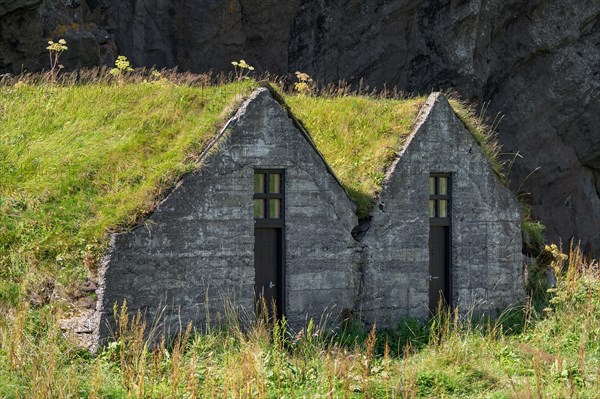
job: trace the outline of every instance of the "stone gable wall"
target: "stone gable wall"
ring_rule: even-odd
[[[451,261],[452,301],[463,313],[476,307],[478,311],[495,312],[524,298],[522,270],[520,207],[513,194],[500,183],[476,141],[456,116],[445,97],[437,93],[429,97],[421,112],[418,124],[403,152],[389,171],[378,203],[374,208],[370,230],[363,241],[368,261],[363,277],[362,313],[368,322],[377,321],[378,325],[392,325],[405,315],[425,320],[429,314],[429,252],[428,179],[431,173],[451,173]]]
[[[296,127],[285,110],[272,97],[266,89],[259,89],[239,110],[198,171],[185,178],[180,184],[160,205],[144,224],[127,233],[115,236],[102,283],[100,336],[109,337],[113,304],[126,299],[130,311],[140,310],[152,321],[160,310],[161,327],[170,332],[191,321],[197,325],[224,318],[228,301],[242,312],[254,314],[254,246],[253,183],[254,169],[286,169],[285,231],[285,255],[287,315],[292,326],[302,326],[307,316],[319,319],[327,312],[338,313],[344,308],[353,308],[358,282],[354,262],[356,242],[352,239],[351,230],[357,223],[354,205],[308,140]]]

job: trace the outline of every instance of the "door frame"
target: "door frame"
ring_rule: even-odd
[[[439,226],[447,227],[448,231],[447,247],[447,254],[448,258],[445,266],[446,280],[447,292],[445,293],[445,297],[448,306],[453,306],[454,295],[453,290],[453,274],[452,270],[453,248],[452,242],[453,232],[453,227],[452,223],[453,215],[453,209],[452,204],[453,196],[452,190],[453,186],[452,182],[453,178],[452,173],[446,172],[432,172],[428,174],[428,179],[432,177],[435,178],[443,177],[447,178],[447,194],[442,198],[447,200],[447,218],[429,218],[429,222],[428,227],[429,231],[428,236],[428,241],[429,243],[430,232],[432,226],[436,227]],[[428,201],[434,198],[437,199],[441,196],[429,194]],[[428,276],[429,274],[429,261],[428,263]],[[427,295],[430,296],[429,290]],[[429,250],[429,244],[428,245],[428,252]]]
[[[279,318],[286,315],[287,302],[286,293],[286,243],[286,225],[285,221],[286,211],[285,207],[286,201],[286,182],[285,169],[277,168],[253,168],[253,179],[255,174],[267,174],[275,173],[280,175],[280,195],[276,197],[281,199],[281,218],[277,219],[258,219],[254,218],[254,231],[261,228],[270,229],[279,229],[281,233],[281,263],[281,267],[279,275],[281,281],[278,285],[277,292],[278,300],[281,302],[276,305],[281,313],[276,316]],[[267,199],[268,203],[269,194],[261,195],[254,192],[253,199]],[[253,261],[255,273],[256,273],[256,266]],[[256,286],[256,278],[254,282]]]
[[[279,269],[275,270],[276,280],[276,287],[275,294],[277,318],[281,318],[285,313],[285,270],[284,266],[285,262],[284,249],[285,248],[284,241],[284,235],[285,233],[283,228],[262,226],[255,226],[254,230],[255,244],[256,246],[256,230],[276,230],[279,235],[279,246],[280,244],[279,253],[281,258],[279,264]],[[255,276],[254,285],[254,291],[256,296],[256,263],[254,263]],[[269,302],[266,306],[271,307]],[[256,301],[259,298],[255,298]]]

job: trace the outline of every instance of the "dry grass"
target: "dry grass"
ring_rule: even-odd
[[[600,274],[597,263],[586,261],[575,247],[567,256],[552,248],[554,268],[558,271],[558,284],[548,309],[542,314],[518,308],[495,321],[474,323],[452,311],[441,311],[425,327],[428,332],[425,343],[418,343],[414,334],[407,336],[402,352],[394,355],[389,332],[356,333],[351,340],[342,339],[343,333],[329,336],[323,326],[308,325],[306,334],[295,337],[289,336],[284,320],[273,326],[260,318],[243,332],[239,325],[202,334],[187,328],[172,342],[160,341],[151,347],[142,320],[121,312],[117,340],[103,349],[97,357],[73,350],[60,334],[50,312],[19,308],[0,318],[0,396],[8,398],[31,397],[148,398],[271,398],[276,397],[379,398],[597,398],[600,394]],[[507,327],[518,328],[520,332],[514,333]]]

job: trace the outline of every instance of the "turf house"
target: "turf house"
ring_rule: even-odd
[[[229,308],[240,314],[254,314],[258,299],[264,299],[278,315],[285,315],[293,329],[305,325],[307,319],[328,317],[339,320],[350,315],[370,325],[389,326],[408,316],[424,320],[434,311],[440,299],[461,309],[495,313],[523,298],[520,203],[501,182],[481,149],[442,94],[432,93],[422,106],[413,129],[381,181],[381,187],[370,213],[358,219],[356,206],[307,131],[276,92],[264,86],[254,91],[201,154],[198,168],[179,182],[143,223],[126,232],[114,234],[102,264],[96,316],[96,335],[102,340],[110,336],[114,327],[113,304],[126,301],[130,312],[141,311],[149,321],[158,320],[158,329],[170,333],[191,322],[198,327],[226,317]]]

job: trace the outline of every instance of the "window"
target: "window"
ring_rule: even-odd
[[[255,170],[254,179],[254,216],[255,220],[282,220],[284,208],[283,204],[284,194],[284,173],[280,170]]]
[[[429,217],[433,219],[449,219],[450,201],[450,189],[449,191],[450,176],[446,174],[432,174],[429,178]]]

